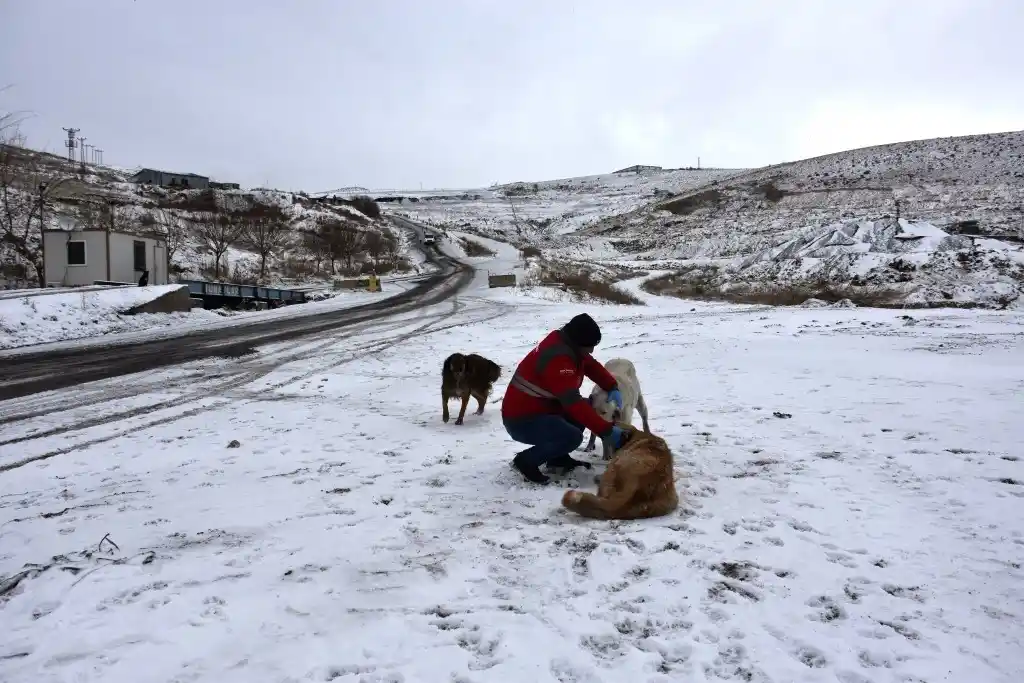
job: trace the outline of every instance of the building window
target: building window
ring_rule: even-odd
[[[134,270],[139,272],[147,270],[146,247],[146,241],[133,240],[134,262]]]
[[[68,266],[86,266],[86,245],[85,241],[69,241],[66,243],[67,257],[66,261]]]

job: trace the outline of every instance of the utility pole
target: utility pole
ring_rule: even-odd
[[[80,162],[84,164],[85,162],[85,142],[88,138],[82,137],[79,138],[80,156]]]
[[[45,223],[44,219],[45,193],[47,186],[47,182],[40,182],[38,186],[39,194],[40,245],[40,255],[43,265],[43,280],[40,284],[41,287],[45,287]]]
[[[75,139],[75,135],[81,130],[77,128],[62,128],[68,135],[68,139],[65,143],[65,145],[68,149],[68,160],[72,162],[74,161],[74,150],[76,146]]]
[[[95,152],[97,153],[98,157],[98,164],[102,166],[103,162],[102,158],[103,150],[101,149],[96,149]]]
[[[697,161],[697,169],[700,170],[701,166],[701,161],[700,156],[698,156]]]

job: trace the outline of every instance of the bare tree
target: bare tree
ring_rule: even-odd
[[[322,237],[318,231],[308,231],[303,233],[302,243],[304,249],[313,259],[315,266],[315,273],[319,275],[321,264],[330,257],[329,246],[326,240]]]
[[[33,268],[39,286],[44,288],[46,283],[42,249],[44,222],[44,217],[51,198],[67,178],[45,173],[37,153],[24,147],[24,139],[18,127],[19,119],[12,114],[1,114],[0,119],[0,243],[13,251],[17,258]]]
[[[76,209],[75,216],[79,225],[84,229],[91,230],[102,230],[105,226],[104,215],[101,206],[98,202],[86,199],[79,202]]]
[[[219,279],[221,261],[228,248],[234,245],[242,235],[244,224],[224,214],[211,212],[207,212],[200,215],[197,221],[197,236],[210,250],[214,257],[214,277]]]
[[[142,227],[138,218],[133,212],[133,209],[123,203],[108,198],[103,201],[102,211],[107,227],[111,232],[131,233],[135,233]]]
[[[396,235],[392,234],[388,234],[385,239],[384,250],[385,255],[392,267],[396,267],[401,257],[401,252],[400,243]]]
[[[375,268],[379,267],[380,258],[386,251],[386,245],[385,238],[381,233],[374,231],[366,231],[364,238],[364,245],[367,252],[373,261]]]
[[[130,209],[122,203],[105,195],[96,194],[83,197],[78,205],[77,214],[78,221],[84,229],[101,230],[107,230],[111,232],[134,232],[136,228],[142,227],[141,221],[132,214]]]
[[[244,223],[244,237],[249,246],[260,256],[259,278],[261,282],[265,279],[267,259],[270,255],[280,251],[284,245],[288,235],[288,225],[282,218],[275,215],[260,215],[249,217]]]
[[[354,259],[356,255],[360,253],[363,245],[364,233],[351,227],[341,220],[328,218],[321,223],[318,231],[321,238],[327,244],[327,251],[331,264],[331,273],[335,273],[335,263],[341,260],[345,261],[348,271],[352,272]]]
[[[167,255],[168,261],[172,261],[174,256],[185,243],[191,230],[190,221],[184,217],[164,210],[160,224],[163,228],[167,247]]]

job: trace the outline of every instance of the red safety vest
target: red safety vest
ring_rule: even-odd
[[[543,414],[564,414],[601,436],[609,434],[613,424],[599,416],[579,392],[585,376],[606,391],[616,388],[617,381],[596,359],[569,343],[558,329],[547,335],[519,364],[506,390],[502,404],[502,416],[506,421]]]

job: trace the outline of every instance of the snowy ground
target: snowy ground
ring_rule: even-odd
[[[188,312],[126,315],[122,314],[124,310],[154,299],[182,285],[115,288],[82,288],[81,292],[73,289],[52,294],[47,290],[26,290],[26,294],[16,297],[7,292],[0,300],[0,359],[5,355],[3,350],[50,350],[70,344],[109,343],[114,340],[153,339],[172,334],[180,334],[183,330],[208,329],[252,322],[315,314],[372,302],[406,291],[413,284],[411,276],[382,281],[382,292],[351,291],[341,290],[324,300],[286,306],[266,311],[236,311],[225,309],[194,309]]]
[[[682,504],[678,515],[628,524],[584,521],[558,509],[563,486],[525,485],[507,465],[517,447],[504,436],[496,403],[461,426],[441,424],[438,391],[442,359],[454,350],[480,352],[503,365],[497,400],[517,360],[548,330],[584,308],[540,301],[518,291],[476,289],[452,301],[381,322],[270,347],[242,359],[208,361],[0,404],[0,608],[6,637],[0,645],[0,680],[13,683],[48,681],[321,681],[416,682],[681,680],[1010,683],[1024,677],[1024,569],[1024,406],[1024,316],[1010,312],[762,309],[651,299],[648,307],[591,306],[605,333],[600,359],[623,355],[637,362],[654,429],[674,447]],[[591,473],[579,472],[577,484],[592,488]]]

